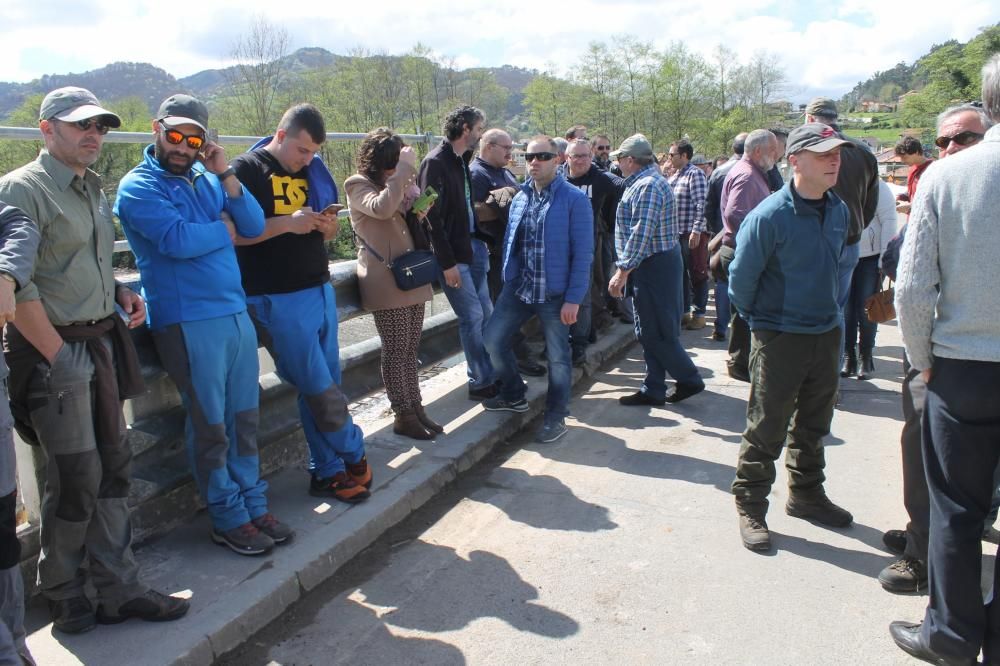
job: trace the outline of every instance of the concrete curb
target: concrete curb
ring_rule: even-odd
[[[269,478],[271,510],[296,529],[294,541],[261,558],[239,557],[213,545],[208,540],[209,521],[203,514],[137,552],[146,581],[163,592],[190,594],[193,607],[187,618],[166,626],[132,621],[120,627],[102,627],[77,637],[54,633],[43,608],[37,606],[28,614],[29,646],[39,663],[129,663],[133,665],[206,664],[245,642],[307,592],[331,577],[339,568],[519,430],[544,410],[546,378],[528,380],[528,412],[521,414],[488,412],[467,399],[464,364],[459,364],[422,386],[430,414],[446,423],[447,433],[434,442],[416,442],[393,435],[383,402],[354,417],[365,431],[368,456],[376,478],[371,499],[354,507],[310,498],[303,491],[309,477],[301,469],[287,469]],[[599,367],[634,342],[633,328],[615,323],[588,351],[585,366],[573,370],[574,385],[595,373]]]

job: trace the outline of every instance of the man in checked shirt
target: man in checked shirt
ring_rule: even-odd
[[[659,171],[651,145],[644,135],[638,134],[625,140],[611,156],[618,158],[626,188],[617,211],[615,230],[615,243],[618,254],[617,269],[609,283],[609,293],[616,298],[624,297],[626,286],[634,299],[636,335],[642,345],[647,375],[640,390],[633,394],[620,397],[619,402],[624,405],[662,405],[681,401],[704,390],[704,381],[679,341],[683,265],[675,220],[673,198],[670,187]],[[668,372],[677,382],[669,394],[664,378]]]
[[[676,171],[668,180],[673,193],[677,232],[683,261],[683,313],[681,325],[690,330],[704,329],[708,294],[707,270],[698,271],[693,262],[692,254],[704,241],[702,235],[706,230],[704,208],[708,190],[708,182],[702,170],[690,163],[694,151],[692,146],[687,140],[680,140],[670,145],[668,157]],[[704,252],[695,254],[702,257]]]

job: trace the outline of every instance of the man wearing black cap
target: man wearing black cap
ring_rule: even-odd
[[[149,309],[149,326],[162,364],[178,388],[187,411],[186,442],[196,482],[212,519],[212,540],[244,556],[262,554],[291,537],[291,530],[268,512],[267,483],[260,478],[256,436],[259,404],[257,338],[249,316],[233,242],[236,235],[253,238],[262,234],[265,224],[262,208],[237,179],[221,147],[206,140],[208,109],[198,99],[180,93],[163,101],[153,123],[155,143],[144,150],[144,160],[120,181],[115,208],[135,255]]]
[[[829,501],[823,489],[825,460],[822,439],[829,431],[839,382],[840,312],[838,305],[838,269],[849,226],[848,208],[831,190],[837,179],[843,152],[854,149],[826,125],[811,123],[793,129],[788,140],[788,157],[795,176],[783,189],[766,198],[747,215],[737,232],[735,257],[729,268],[731,301],[753,331],[750,356],[751,390],[747,408],[747,421],[732,489],[736,502],[743,545],[753,551],[769,550],[770,537],[765,519],[768,506],[767,497],[775,479],[775,462],[787,440],[786,466],[790,485],[786,513],[830,526],[847,527],[854,520],[850,513]]]
[[[174,620],[186,614],[189,602],[154,592],[141,582],[131,546],[131,528],[127,501],[132,460],[120,401],[144,391],[134,347],[123,320],[115,314],[116,302],[124,311],[131,329],[145,320],[145,304],[137,294],[115,281],[111,264],[114,236],[111,210],[101,189],[100,177],[89,167],[98,159],[105,134],[122,123],[86,89],[69,87],[50,92],[42,101],[39,124],[46,147],[36,160],[0,178],[0,199],[18,207],[39,225],[42,251],[38,254],[32,279],[17,292],[16,324],[7,326],[6,356],[10,369],[11,408],[21,437],[41,444],[47,463],[40,529],[41,552],[38,562],[38,590],[48,599],[55,628],[74,634],[94,628],[95,622],[116,623],[133,616],[148,620]],[[89,560],[89,580],[96,589],[99,603],[96,615],[85,590]]]

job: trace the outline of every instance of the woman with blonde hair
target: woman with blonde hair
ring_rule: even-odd
[[[426,302],[434,296],[430,284],[404,291],[398,287],[388,266],[396,258],[415,249],[425,249],[428,241],[423,231],[422,219],[412,219],[409,226],[405,216],[415,214],[408,211],[419,192],[414,183],[417,172],[416,153],[388,128],[378,128],[367,135],[359,147],[356,163],[357,173],[346,180],[345,185],[352,226],[359,240],[357,274],[363,307],[372,313],[382,343],[381,368],[384,385],[395,416],[394,433],[421,440],[431,440],[444,429],[428,417],[422,405],[417,372],[419,346]],[[423,236],[415,238],[411,228]]]

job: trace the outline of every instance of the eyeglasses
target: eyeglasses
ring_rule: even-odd
[[[952,141],[961,146],[967,146],[984,138],[984,134],[971,131],[965,131],[950,137],[946,136],[937,137],[934,142],[937,147],[941,149],[946,149]]]
[[[569,159],[590,159],[591,155],[588,153],[584,154],[572,154],[568,155]]]
[[[595,146],[595,150],[610,150],[611,146],[609,145],[598,145],[600,146]]]
[[[679,156],[679,154],[677,153],[668,153],[667,156],[672,158],[675,157]]]
[[[487,144],[489,145],[499,147],[506,152],[510,152],[513,148],[513,144],[507,145],[501,144],[493,142]]]
[[[549,152],[539,152],[537,153],[525,153],[525,160],[527,164],[533,161],[539,161],[546,162],[552,160],[557,156],[553,153]]]
[[[105,124],[102,122],[93,118],[66,123],[76,126],[80,131],[85,132],[89,131],[92,127],[96,129],[97,133],[101,135],[105,135],[110,131],[110,126]]]
[[[186,135],[176,130],[169,128],[160,121],[160,125],[163,130],[163,135],[167,142],[173,145],[178,145],[185,141],[188,147],[195,150],[199,150],[205,145],[205,138],[201,135]]]

